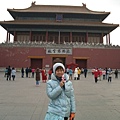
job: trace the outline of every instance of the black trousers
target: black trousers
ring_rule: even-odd
[[[95,78],[95,82],[96,84],[98,80],[96,76]]]
[[[64,120],[68,120],[68,117],[65,117]]]

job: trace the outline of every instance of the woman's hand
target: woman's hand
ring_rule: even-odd
[[[60,87],[63,87],[65,83],[66,82],[62,81],[60,83]]]
[[[71,113],[69,119],[69,120],[73,120],[75,116],[75,113]]]

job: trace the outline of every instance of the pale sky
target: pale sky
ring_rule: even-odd
[[[87,8],[94,11],[103,11],[112,13],[102,22],[108,23],[119,24],[120,26],[120,13],[119,15],[120,7],[120,0],[18,0],[2,0],[2,2],[0,4],[0,21],[4,21],[13,20],[13,19],[7,10],[7,8],[12,9],[22,9],[30,7],[32,2],[35,1],[36,1],[36,5],[65,5],[82,6],[82,3],[85,3]],[[110,33],[110,40],[112,45],[120,45],[120,27],[114,30],[114,31]],[[7,33],[5,29],[0,26],[0,43],[5,42]],[[13,38],[11,34],[11,40],[10,40],[12,43]]]

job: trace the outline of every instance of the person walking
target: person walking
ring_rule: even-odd
[[[32,78],[34,78],[35,69],[33,67],[31,71],[32,71]]]
[[[72,83],[69,79],[69,77],[65,72],[65,68],[63,64],[61,63],[57,63],[53,65],[53,72],[51,76],[51,80],[48,80],[47,83],[47,87],[46,89],[47,95],[50,99],[50,103],[49,103],[47,112],[45,116],[45,119],[43,120],[68,120],[69,117],[69,120],[72,120],[75,116],[76,108],[75,104],[75,100],[74,91]]]
[[[11,73],[13,82],[15,79],[16,75],[16,71],[14,67],[13,66]]]
[[[106,81],[108,78],[108,68],[106,66],[105,71],[106,71],[105,76]]]
[[[48,74],[48,79],[51,79],[52,69],[49,69]]]
[[[111,82],[112,80],[112,71],[109,67],[108,76],[108,82]]]
[[[7,82],[9,80],[11,80],[11,67],[9,65],[7,75],[7,80],[6,78]]]
[[[115,74],[115,78],[118,78],[118,70],[116,69],[114,73]]]
[[[72,80],[73,72],[72,68],[70,68],[68,72],[69,76],[69,80]]]
[[[79,69],[75,68],[74,73],[74,80],[77,80],[78,76],[78,70]]]
[[[85,79],[87,76],[87,72],[88,72],[87,68],[84,68],[84,73]]]
[[[103,77],[103,81],[104,79],[105,81],[106,71],[104,68],[102,72]]]
[[[78,76],[77,80],[80,80],[81,70],[79,67],[77,67],[78,71]]]
[[[47,80],[47,75],[46,70],[44,67],[41,71],[42,75],[42,80],[45,84]]]
[[[35,72],[36,74],[36,79],[35,77],[36,82],[36,86],[39,86],[40,84],[40,71],[38,67]]]
[[[24,78],[24,68],[22,66],[21,71],[21,77]]]
[[[28,77],[28,73],[29,71],[28,67],[25,69],[26,77]]]
[[[93,71],[95,82],[96,83],[97,83],[99,75],[99,70],[98,69],[99,68],[95,69],[94,73]]]
[[[31,67],[29,67],[28,70],[28,77],[30,78],[32,74],[31,75],[32,71]]]

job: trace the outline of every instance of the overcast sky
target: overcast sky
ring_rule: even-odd
[[[119,15],[120,7],[120,0],[35,0],[36,1],[36,5],[65,5],[82,6],[82,3],[85,3],[88,9],[95,11],[103,11],[112,13],[102,22],[108,23],[119,24],[120,24],[120,13]],[[13,9],[22,9],[30,7],[32,2],[35,1],[29,0],[2,0],[2,2],[0,4],[0,21],[2,21],[13,20],[13,19],[9,13],[8,14],[7,8]],[[120,27],[116,28],[114,31],[110,33],[110,38],[112,45],[120,45]],[[5,42],[6,38],[6,36],[7,32],[0,26],[0,43]],[[12,36],[11,39],[13,39]]]

